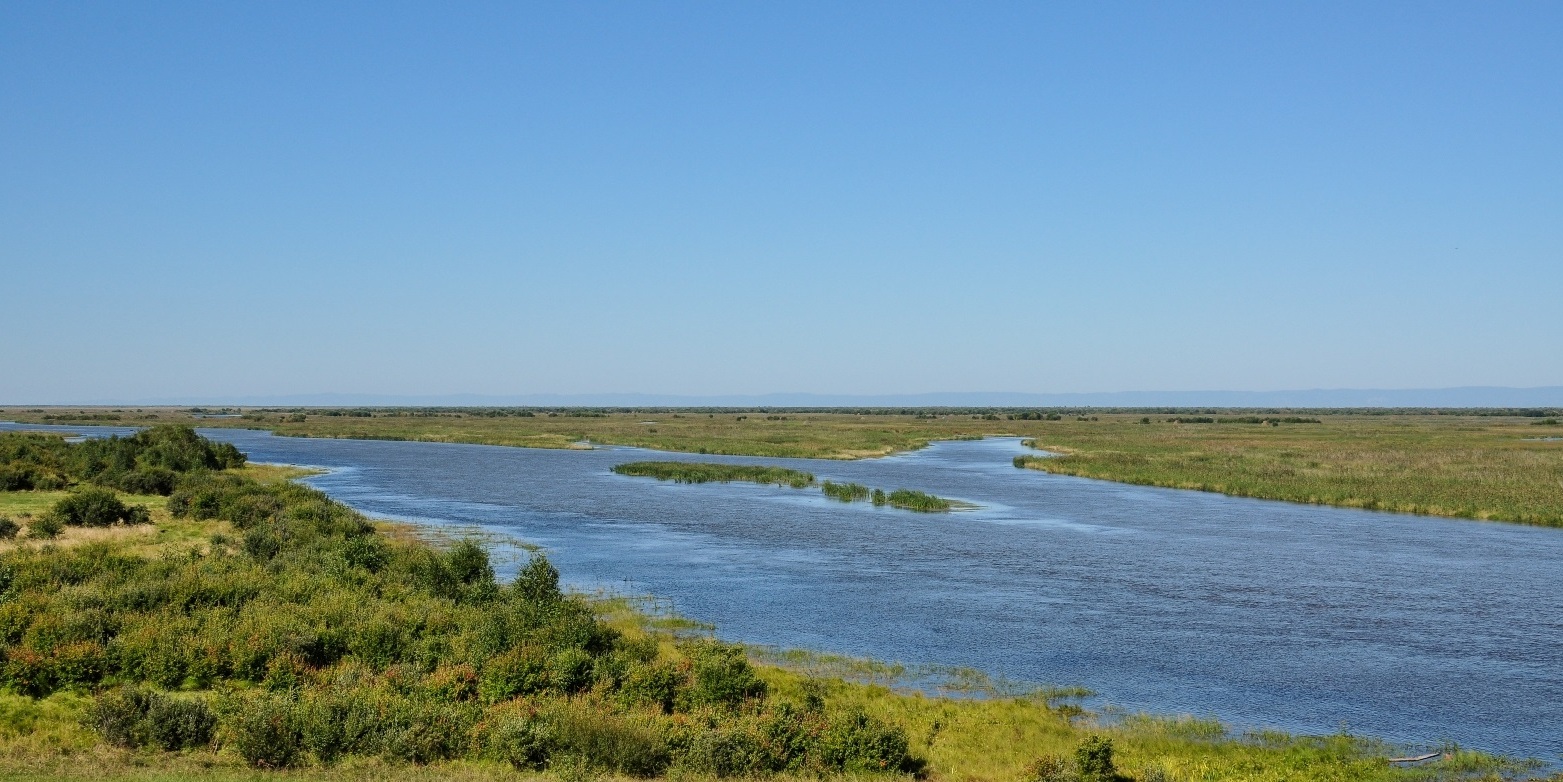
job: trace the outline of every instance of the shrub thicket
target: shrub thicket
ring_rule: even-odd
[[[186,426],[165,425],[149,428],[127,437],[91,438],[73,444],[55,436],[30,433],[0,433],[0,491],[55,490],[83,482],[132,493],[167,495],[174,490],[180,475],[193,472],[222,470],[244,465],[246,457],[231,444],[210,442]]]
[[[387,539],[359,514],[312,489],[295,484],[263,485],[228,473],[183,472],[168,502],[177,517],[220,520],[234,527],[207,551],[147,559],[105,542],[66,547],[22,547],[0,555],[0,577],[10,581],[0,605],[0,685],[36,697],[62,690],[99,691],[90,722],[108,742],[128,747],[170,750],[221,744],[259,769],[330,763],[355,755],[416,764],[466,756],[506,760],[521,768],[574,768],[650,777],[678,767],[734,776],[791,769],[823,773],[910,768],[905,736],[899,729],[859,714],[777,702],[739,648],[707,640],[662,647],[652,638],[627,638],[597,619],[590,604],[560,591],[558,573],[542,556],[534,557],[508,585],[497,581],[485,550],[468,542],[441,550],[424,543]]]

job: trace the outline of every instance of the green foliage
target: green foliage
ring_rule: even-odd
[[[163,425],[149,428],[128,437],[90,438],[74,444],[48,435],[16,433],[0,434],[0,490],[54,490],[76,483],[90,483],[131,493],[167,495],[173,491],[180,475],[200,471],[212,471],[243,466],[246,457],[230,444],[207,441],[187,426]]]
[[[144,506],[126,506],[113,491],[96,487],[89,487],[78,490],[55,504],[49,513],[68,526],[105,527],[120,523],[135,524],[150,523],[149,513]]]
[[[755,465],[735,465],[708,463],[678,462],[633,462],[613,466],[612,471],[622,475],[644,477],[653,477],[659,480],[670,480],[680,483],[696,483],[741,481],[799,488],[805,488],[815,481],[813,474],[786,468]]]
[[[948,512],[953,505],[947,500],[918,491],[905,489],[899,489],[888,494],[885,502],[894,507],[921,512]]]
[[[1055,754],[1043,754],[1027,764],[1023,777],[1026,782],[1075,782],[1078,778],[1076,769],[1062,756]]]
[[[10,540],[15,539],[20,530],[20,525],[8,516],[0,516],[0,540]]]
[[[542,555],[534,555],[520,571],[511,586],[511,591],[524,601],[540,604],[551,604],[561,599],[562,594],[559,588],[559,573]]]
[[[822,759],[826,767],[852,772],[909,771],[912,763],[907,737],[901,730],[860,712],[853,712],[832,721],[825,731],[822,741]]]
[[[88,713],[88,721],[109,743],[126,748],[153,747],[167,751],[195,748],[209,745],[213,740],[217,723],[216,717],[203,700],[192,698],[177,698],[131,687],[111,690],[97,697]]]
[[[241,533],[239,552],[215,543],[209,552],[151,559],[127,554],[112,543],[17,548],[0,556],[0,687],[35,697],[111,686],[93,702],[87,722],[107,742],[128,748],[178,750],[221,744],[255,768],[278,769],[334,763],[351,756],[419,764],[480,755],[505,759],[517,766],[650,776],[678,765],[721,773],[752,773],[789,767],[877,769],[895,737],[850,719],[838,726],[818,713],[788,722],[767,704],[768,689],[740,647],[700,640],[665,652],[652,638],[626,639],[597,618],[588,603],[559,591],[559,572],[542,556],[533,556],[510,585],[497,585],[487,551],[467,540],[442,551],[425,543],[388,541],[359,515],[303,485],[258,483],[232,474],[204,470],[181,473],[168,505],[178,517],[227,521]],[[59,515],[93,518],[114,496],[103,488],[86,488]],[[212,707],[201,697],[162,694],[183,689],[216,691]]]
[[[876,506],[884,506],[888,501],[886,493],[881,489],[875,488],[872,493],[872,504]]]
[[[49,540],[57,537],[64,531],[64,522],[58,514],[47,513],[41,516],[34,517],[28,524],[27,537],[36,539]]]
[[[682,649],[692,663],[692,682],[687,694],[689,703],[696,706],[736,706],[750,699],[762,698],[766,692],[766,685],[755,673],[741,647],[713,641],[702,641],[687,645]]]
[[[1082,740],[1075,750],[1075,758],[1080,782],[1116,782],[1118,777],[1113,758],[1114,749],[1112,739],[1093,734]]]
[[[855,483],[840,484],[827,480],[822,483],[822,492],[828,497],[845,502],[850,502],[864,500],[870,496],[870,490],[865,486]]]

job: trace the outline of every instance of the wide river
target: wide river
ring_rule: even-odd
[[[233,442],[257,461],[316,465],[331,471],[307,482],[365,513],[510,537],[542,546],[572,585],[669,598],[680,614],[716,624],[721,638],[907,662],[970,667],[1014,680],[1089,687],[1106,703],[1132,710],[1217,717],[1237,726],[1326,734],[1343,728],[1421,747],[1443,741],[1557,762],[1563,752],[1563,531],[1312,506],[1132,486],[1015,469],[1010,459],[1025,449],[1014,439],[944,442],[918,452],[858,462],[701,456],[613,448],[567,451],[442,444],[285,438],[254,431],[215,429],[202,434]],[[887,489],[908,487],[976,504],[972,511],[924,514],[831,501],[812,490],[733,484],[682,485],[614,475],[612,464],[646,458],[776,464]]]

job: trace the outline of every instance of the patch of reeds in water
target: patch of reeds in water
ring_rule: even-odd
[[[799,488],[804,488],[812,484],[816,478],[810,473],[786,468],[757,465],[735,465],[706,463],[646,461],[616,465],[611,469],[617,474],[640,477],[649,477],[681,483],[697,483],[741,481]]]
[[[870,489],[860,484],[854,483],[837,483],[827,480],[822,483],[822,492],[828,497],[844,502],[860,501],[868,499],[870,495]]]

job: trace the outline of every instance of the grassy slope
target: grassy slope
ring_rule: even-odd
[[[277,414],[262,416],[267,420],[197,419],[166,409],[121,413],[124,424],[178,420],[205,426],[247,426],[268,428],[287,435],[466,442],[535,447],[567,447],[580,440],[675,451],[784,457],[859,458],[924,447],[931,440],[999,434],[1036,438],[1041,446],[1067,453],[1065,458],[1030,463],[1036,469],[1115,481],[1222,492],[1244,496],[1563,526],[1563,442],[1526,439],[1563,435],[1563,426],[1534,426],[1534,419],[1441,415],[1321,415],[1322,424],[1291,424],[1274,427],[1248,424],[1165,424],[1166,415],[1152,415],[1153,425],[1139,425],[1140,414],[1099,415],[1100,421],[991,421],[956,415],[932,420],[902,415],[788,414],[783,421],[766,420],[765,414],[699,413],[611,414],[602,418],[555,417],[493,418],[467,416],[346,418],[310,415],[304,423],[283,423]],[[41,421],[43,414],[15,408],[0,410],[0,418]]]

